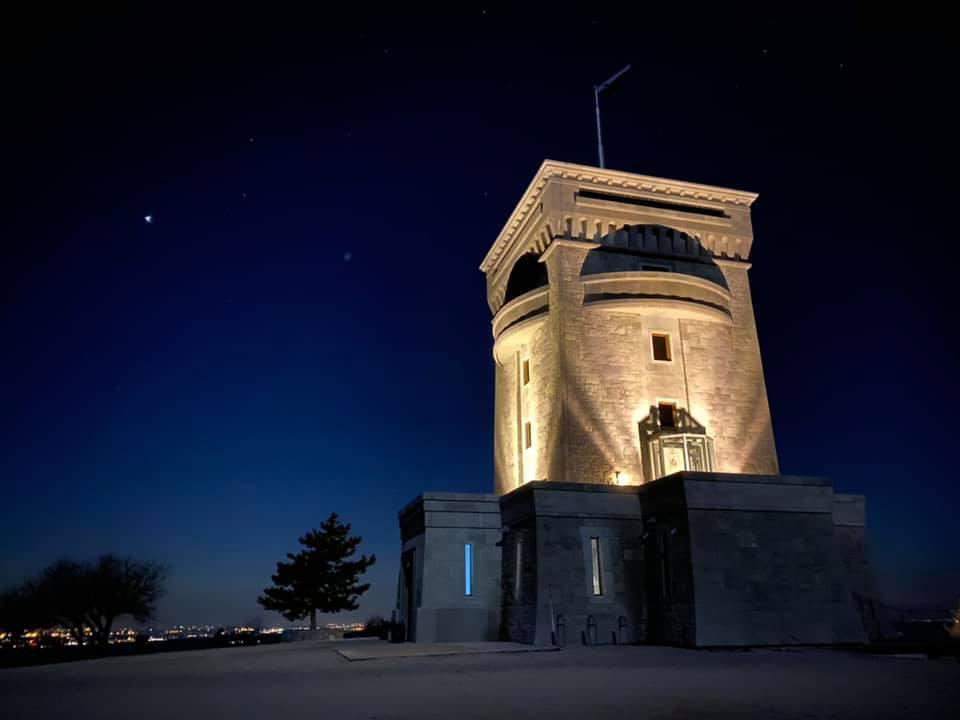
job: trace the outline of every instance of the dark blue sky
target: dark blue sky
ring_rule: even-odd
[[[397,509],[423,490],[491,491],[493,376],[489,317],[479,263],[541,160],[595,163],[591,86],[628,62],[635,67],[603,102],[608,166],[756,191],[753,292],[782,471],[832,476],[839,490],[866,493],[872,549],[890,601],[945,602],[960,595],[952,409],[958,404],[949,154],[946,48],[931,34],[937,19],[865,16],[836,8],[804,17],[754,9],[711,11],[685,8],[679,17],[590,9],[522,13],[478,5],[454,14],[340,16],[253,15],[239,9],[182,16],[157,8],[128,14],[9,18],[12,42],[6,45],[0,328],[0,480],[4,491],[0,543],[0,585],[11,585],[56,558],[113,551],[168,562],[173,568],[160,619],[165,622],[240,622],[262,615],[254,599],[296,537],[335,510],[365,537],[364,550],[379,556],[359,616],[392,607],[398,559]]]

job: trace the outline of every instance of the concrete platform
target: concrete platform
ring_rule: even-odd
[[[520,643],[504,642],[429,643],[389,643],[381,641],[379,642],[365,642],[361,645],[340,646],[335,649],[339,655],[350,661],[360,661],[397,658],[511,653],[549,652],[560,650],[554,646],[538,646]]]
[[[935,661],[794,648],[789,651],[698,651],[658,646],[568,646],[561,652],[513,652],[406,658],[373,662],[349,662],[335,652],[335,648],[350,648],[357,640],[329,642],[305,642],[178,652],[163,652],[53,665],[0,670],[0,716],[5,720],[206,720],[212,718],[306,720],[333,718],[340,720],[452,720],[514,719],[521,720],[622,720],[629,717],[651,720],[763,720],[862,719],[907,720],[956,720],[960,699],[960,662],[945,659]],[[402,653],[418,646],[394,645]]]

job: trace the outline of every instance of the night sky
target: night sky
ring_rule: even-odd
[[[2,191],[0,278],[0,587],[14,584],[61,556],[88,557],[110,551],[168,563],[173,568],[159,618],[164,623],[276,621],[254,603],[278,560],[333,510],[351,523],[378,558],[358,618],[393,606],[399,552],[397,510],[423,490],[492,491],[493,370],[489,313],[480,262],[543,158],[596,165],[592,87],[629,62],[634,68],[602,99],[608,167],[755,191],[752,288],[782,472],[829,476],[840,491],[866,493],[872,552],[889,602],[946,603],[960,597],[954,411],[958,406],[953,191],[949,47],[935,38],[936,18],[867,16],[835,7],[803,17],[758,9],[682,7],[675,18],[637,9],[632,16],[582,3],[577,11],[484,9],[346,17],[248,9],[177,13],[158,3],[151,12],[6,17],[3,48]]]

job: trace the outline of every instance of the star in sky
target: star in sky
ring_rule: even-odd
[[[144,216],[144,220],[146,224],[152,224],[153,222],[153,216],[148,214],[148,215]]]

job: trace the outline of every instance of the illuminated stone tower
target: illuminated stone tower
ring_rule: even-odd
[[[401,569],[394,619],[412,641],[508,640],[539,644],[650,642],[695,647],[859,643],[879,634],[878,598],[866,552],[865,497],[836,492],[830,479],[779,474],[748,279],[753,193],[545,160],[483,262],[491,311],[496,371],[494,494],[425,492],[400,509]]]
[[[757,196],[752,193],[545,160],[482,263],[491,311],[496,373],[495,432],[495,492],[501,496],[532,480],[624,485],[641,484],[682,470],[777,475],[778,466],[748,279],[752,231],[750,208]]]

